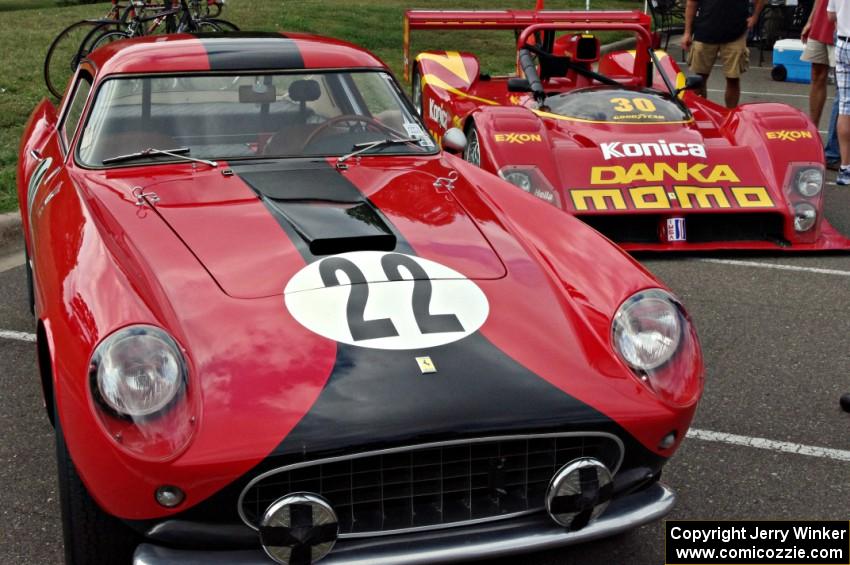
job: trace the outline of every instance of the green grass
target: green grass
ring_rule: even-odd
[[[42,78],[43,59],[53,37],[67,25],[80,19],[103,16],[109,7],[106,3],[78,6],[61,6],[54,0],[0,0],[1,23],[0,28],[0,186],[0,213],[17,207],[15,180],[18,146],[25,123],[36,104],[48,94]],[[405,9],[416,6],[432,9],[459,9],[530,8],[535,0],[421,0],[415,3],[408,0],[229,0],[223,16],[235,22],[244,30],[282,30],[311,32],[341,38],[361,45],[373,51],[400,76],[402,65],[402,16]],[[413,32],[413,51],[435,48],[472,51],[480,56],[484,70],[491,72],[503,72],[513,67],[513,32],[491,32],[470,33]],[[643,8],[643,2],[638,0],[603,0],[593,0],[593,8],[622,9]],[[547,9],[584,9],[584,0],[549,0]]]

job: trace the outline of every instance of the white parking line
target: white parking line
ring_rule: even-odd
[[[36,335],[31,333],[7,330],[0,330],[0,339],[7,339],[26,342],[36,342]]]
[[[752,437],[713,431],[697,429],[690,429],[686,434],[688,438],[774,451],[850,462],[850,451],[772,440],[766,438]],[[0,330],[0,338],[26,342],[36,342],[36,334],[7,330]]]
[[[709,263],[739,266],[802,272],[839,276],[850,277],[850,271],[811,267],[806,267],[782,264],[766,263],[752,261],[734,260],[706,258],[698,258],[690,260]]]
[[[24,251],[22,251],[6,256],[0,258],[0,273],[10,270],[24,264],[25,262],[25,255]]]
[[[850,462],[850,451],[773,440],[698,429],[691,429],[687,432],[686,437],[701,440],[728,444],[787,453],[830,459],[838,461]]]

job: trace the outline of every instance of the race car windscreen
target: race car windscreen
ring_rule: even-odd
[[[116,159],[151,149],[166,150],[193,158],[233,160],[255,158],[340,156],[351,152],[357,144],[387,139],[413,139],[417,141],[376,147],[368,154],[409,154],[434,152],[436,147],[419,120],[408,108],[390,74],[377,71],[348,72],[325,72],[249,75],[197,75],[132,77],[108,79],[100,87],[79,143],[77,153],[80,164],[94,167],[152,163],[177,160],[175,156],[157,154],[126,159]]]
[[[566,93],[547,96],[546,103],[550,112],[575,119],[615,123],[676,123],[686,121],[690,118],[678,104],[667,98],[651,91],[643,90],[639,91],[603,86],[574,90]]]

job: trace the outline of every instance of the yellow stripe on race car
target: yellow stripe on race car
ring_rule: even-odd
[[[435,76],[430,74],[427,74],[422,76],[422,83],[430,85],[433,87],[443,89],[456,95],[478,101],[490,105],[499,105],[499,103],[495,101],[475,96],[451,86],[442,80]]]
[[[654,125],[677,124],[685,124],[693,122],[694,119],[674,121],[652,121],[648,122],[644,121],[639,122],[629,121],[601,120],[594,120],[565,116],[532,109],[532,111],[539,116],[553,119],[578,122],[586,123],[607,124],[640,125]]]
[[[469,86],[472,82],[469,77],[462,58],[458,51],[447,51],[445,55],[434,53],[422,53],[417,56],[417,61],[426,60],[432,61],[444,68],[463,81]]]

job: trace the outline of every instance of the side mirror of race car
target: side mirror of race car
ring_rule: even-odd
[[[450,128],[444,134],[441,141],[442,148],[446,151],[455,154],[460,154],[465,150],[467,143],[466,137],[462,131],[458,128]]]
[[[691,75],[686,77],[686,81],[684,86],[676,90],[676,95],[683,91],[690,90],[698,90],[702,88],[704,84],[704,80],[702,76],[698,75]]]

